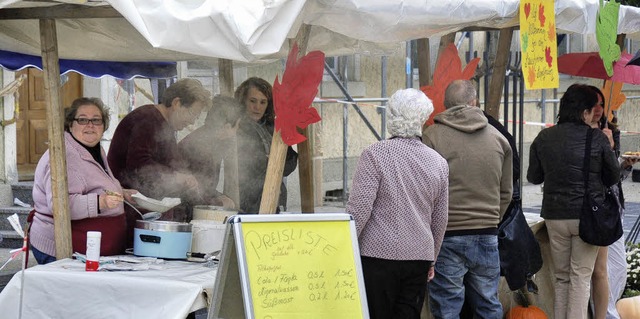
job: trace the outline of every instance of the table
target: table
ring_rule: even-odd
[[[154,318],[184,318],[191,312],[208,306],[213,290],[217,269],[206,268],[203,263],[192,263],[184,261],[167,261],[159,265],[158,270],[85,272],[83,262],[70,259],[64,259],[45,265],[40,265],[27,269],[25,273],[22,318]],[[18,318],[22,272],[17,272],[0,294],[1,318]]]

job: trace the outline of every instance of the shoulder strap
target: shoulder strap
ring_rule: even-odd
[[[592,142],[593,128],[588,128],[587,130],[585,150],[584,158],[583,163],[583,175],[585,194],[585,196],[588,192],[589,171],[590,167],[590,158],[591,148]]]

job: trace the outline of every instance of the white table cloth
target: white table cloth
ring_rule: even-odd
[[[83,262],[71,259],[63,259],[47,265],[40,265],[27,269],[25,273],[22,318],[151,318],[185,318],[187,314],[198,309],[208,307],[216,276],[216,269],[206,268],[204,264],[179,261],[166,261],[159,270],[127,271],[109,272],[105,271],[93,272],[85,272]],[[22,272],[17,272],[0,294],[0,318],[19,318],[19,304]]]

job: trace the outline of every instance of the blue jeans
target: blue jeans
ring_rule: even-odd
[[[430,308],[434,318],[439,319],[459,318],[461,309],[465,299],[465,289],[471,308],[475,311],[476,318],[489,319],[502,319],[502,306],[498,298],[498,288],[500,276],[500,266],[497,235],[466,235],[445,237],[435,265],[435,276],[428,286],[430,301]]]
[[[42,252],[37,249],[33,246],[30,246],[30,248],[34,257],[38,263],[39,264],[47,264],[53,262],[57,260],[55,256],[52,256]]]

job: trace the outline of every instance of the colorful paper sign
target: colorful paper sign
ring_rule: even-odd
[[[617,38],[617,32],[618,16],[620,4],[618,3],[609,1],[606,5],[602,6],[602,0],[600,2],[600,6],[596,21],[596,37],[599,47],[599,54],[602,59],[606,71],[609,76],[614,75],[613,63],[619,59],[621,55],[621,51],[620,48],[616,42]]]
[[[528,0],[520,2],[520,34],[522,57],[522,70],[525,82],[526,89],[534,89],[557,88],[559,85],[559,81],[557,63],[557,51],[554,0]]]

